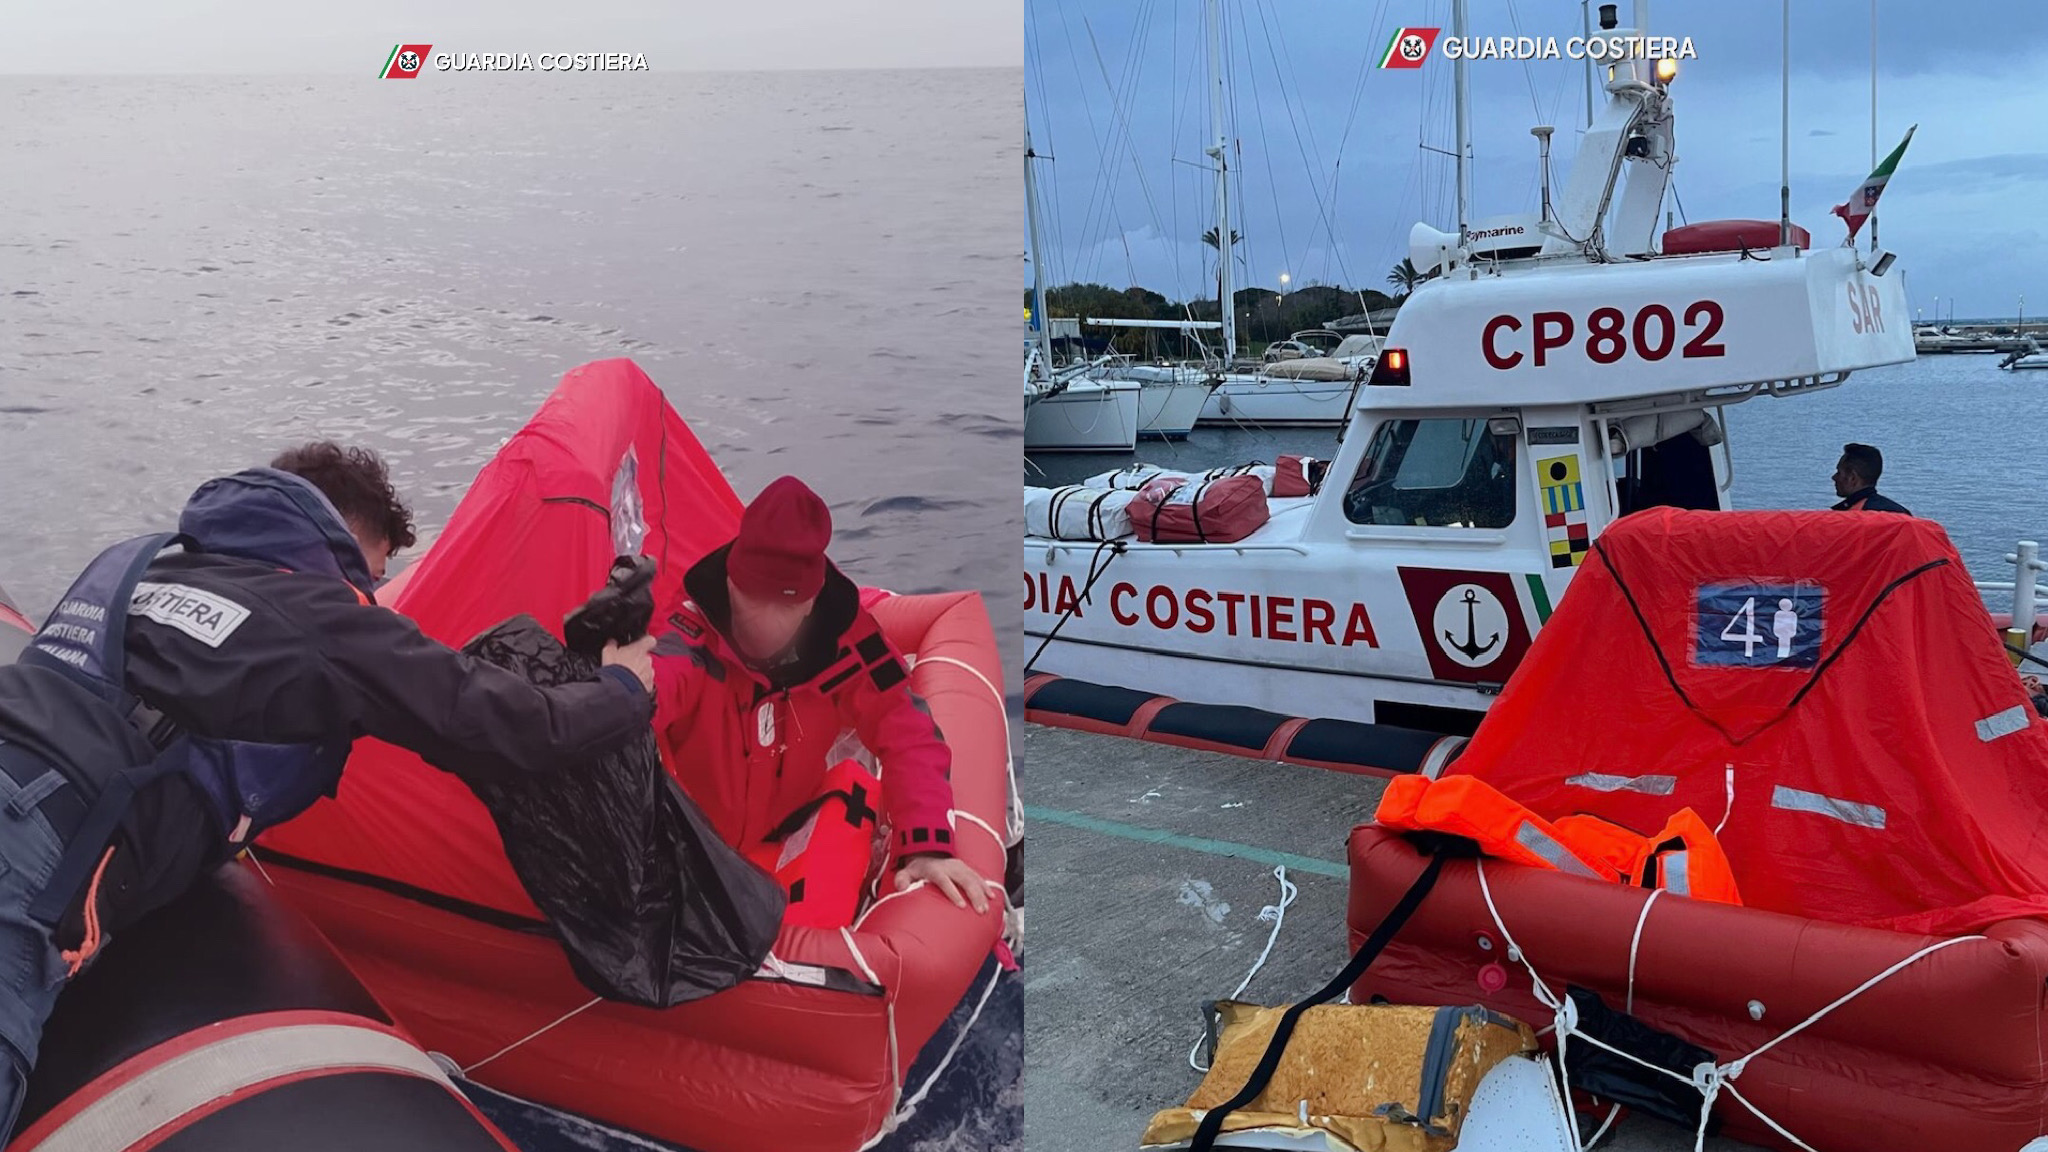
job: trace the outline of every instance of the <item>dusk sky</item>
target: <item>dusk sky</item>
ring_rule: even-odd
[[[1452,148],[1452,64],[1437,51],[1419,71],[1372,68],[1397,26],[1450,26],[1448,0],[1224,0],[1241,180],[1235,209],[1240,286],[1323,283],[1382,289],[1416,219],[1455,228],[1451,158],[1418,147]],[[1209,133],[1202,4],[1195,0],[1026,0],[1025,54],[1028,114],[1038,150],[1054,158],[1040,168],[1051,282],[1137,283],[1179,300],[1206,291],[1204,231],[1213,224],[1213,186],[1202,150]],[[2027,34],[2004,38],[2014,7],[1978,0],[1939,4],[1878,0],[1878,155],[1889,152],[1914,122],[1920,128],[1879,207],[1881,241],[1899,255],[1915,309],[1967,316],[2011,316],[2024,292],[2028,311],[2048,315],[2048,95],[2048,42]],[[1651,10],[1652,34],[1692,37],[1698,53],[1674,83],[1678,164],[1674,182],[1682,220],[1778,216],[1781,4],[1768,0],[1660,1]],[[1845,230],[1830,213],[1870,172],[1870,0],[1799,0],[1791,12],[1791,176],[1793,215],[1819,245],[1839,244]],[[1470,64],[1474,137],[1473,218],[1539,208],[1534,123],[1555,124],[1556,182],[1568,171],[1585,118],[1584,73],[1576,61],[1486,62]],[[1569,37],[1581,29],[1577,0],[1471,0],[1469,35]]]

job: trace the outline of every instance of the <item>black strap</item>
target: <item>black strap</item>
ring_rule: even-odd
[[[69,839],[50,878],[29,906],[29,915],[45,924],[56,925],[79,892],[85,889],[97,868],[103,851],[112,840],[135,795],[151,783],[172,771],[161,760],[123,769],[108,778],[73,835]]]
[[[1223,1104],[1206,1111],[1190,1143],[1190,1152],[1211,1152],[1229,1114],[1253,1102],[1270,1083],[1297,1022],[1307,1009],[1336,999],[1360,977],[1414,913],[1436,882],[1447,856],[1442,851],[1433,855],[1404,895],[1356,951],[1342,970],[1325,987],[1284,1010],[1271,1040],[1244,1087]]]
[[[820,810],[826,801],[837,798],[844,803],[853,822],[858,822],[859,817],[876,815],[872,807],[865,800],[865,786],[857,785],[852,789],[836,789],[828,791],[804,803],[778,824],[764,837],[764,842],[779,843],[794,834]]]

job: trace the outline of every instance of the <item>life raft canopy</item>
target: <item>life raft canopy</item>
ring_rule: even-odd
[[[1687,805],[1716,825],[1746,905],[1831,922],[1937,935],[1965,934],[2018,916],[2048,919],[2048,846],[2038,834],[2048,814],[2048,723],[2036,714],[1959,555],[1938,523],[1918,518],[1825,512],[1704,512],[1659,508],[1622,519],[1604,534],[1557,611],[1450,773],[1474,775],[1547,819],[1585,812],[1647,832]],[[1590,722],[1591,701],[1620,723]]]

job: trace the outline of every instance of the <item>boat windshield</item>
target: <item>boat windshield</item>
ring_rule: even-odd
[[[1345,498],[1346,518],[1359,524],[1500,529],[1513,522],[1515,511],[1515,436],[1491,433],[1484,418],[1433,418],[1389,420],[1379,426]]]

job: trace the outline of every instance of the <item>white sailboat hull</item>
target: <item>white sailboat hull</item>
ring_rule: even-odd
[[[1140,395],[1140,434],[1142,438],[1175,440],[1184,439],[1195,426],[1204,410],[1214,387],[1210,379],[1196,376],[1187,376],[1177,379],[1143,384]]]
[[[1025,416],[1025,451],[1128,452],[1134,451],[1140,426],[1141,385],[1133,381],[1107,380],[1076,380],[1060,392],[1043,397],[1027,405]]]
[[[1207,400],[1199,419],[1200,425],[1245,426],[1342,426],[1348,419],[1356,385],[1350,381],[1327,381],[1242,375],[1227,375]]]

